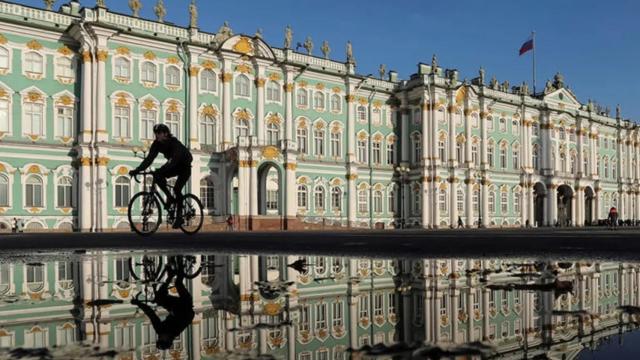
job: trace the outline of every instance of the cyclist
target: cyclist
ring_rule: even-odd
[[[168,161],[159,169],[153,173],[154,180],[157,184],[167,196],[168,203],[170,209],[172,204],[176,204],[176,217],[172,227],[175,229],[179,228],[183,223],[182,214],[183,199],[182,194],[182,190],[191,175],[191,164],[193,159],[189,150],[176,138],[171,133],[170,129],[164,124],[158,124],[153,127],[155,139],[150,148],[148,155],[137,168],[129,172],[130,176],[135,176],[149,167],[160,152]],[[172,194],[167,187],[167,178],[178,176],[174,187],[174,194]]]

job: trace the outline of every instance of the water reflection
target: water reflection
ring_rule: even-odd
[[[420,260],[364,259],[315,256],[185,255],[97,252],[52,260],[6,263],[0,264],[0,347],[12,350],[49,348],[53,357],[67,358],[81,349],[103,355],[114,349],[118,359],[205,359],[234,354],[304,360],[342,359],[371,356],[433,358],[457,358],[528,357],[573,358],[586,349],[595,349],[603,339],[633,330],[640,324],[640,265],[631,263],[551,262],[516,259],[476,260]]]

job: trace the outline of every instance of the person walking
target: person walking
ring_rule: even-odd
[[[234,229],[233,222],[234,224],[233,216],[231,215],[230,214],[227,218],[226,222],[227,224],[227,230],[229,231],[233,231]]]
[[[14,217],[11,223],[11,229],[12,233],[17,233],[17,227],[18,225],[17,218]]]
[[[458,230],[460,228],[464,228],[464,224],[463,221],[460,216],[458,216],[458,220],[457,222],[458,228],[457,226]]]
[[[608,219],[610,226],[610,228],[614,229],[617,228],[618,224],[618,213],[616,207],[611,207],[609,212]]]

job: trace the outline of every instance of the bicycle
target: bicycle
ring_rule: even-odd
[[[128,220],[133,231],[142,236],[148,236],[156,232],[162,222],[162,208],[166,209],[168,213],[167,220],[167,224],[172,224],[177,218],[177,213],[175,215],[176,203],[170,204],[161,196],[157,188],[155,180],[151,171],[145,171],[134,176],[135,182],[141,183],[137,176],[142,175],[144,180],[142,191],[133,196],[128,205]],[[203,207],[199,198],[192,194],[187,194],[183,196],[182,216],[183,222],[179,227],[186,235],[192,235],[198,232],[202,228],[204,217]],[[147,177],[152,176],[151,184],[147,187]],[[173,189],[172,185],[166,184],[172,191]]]

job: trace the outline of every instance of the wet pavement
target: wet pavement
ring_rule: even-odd
[[[602,259],[596,253],[578,260],[570,256],[491,256],[477,251],[476,256],[437,257],[417,255],[406,257],[360,245],[362,256],[332,255],[311,250],[305,253],[265,254],[260,247],[246,252],[222,251],[134,250],[72,250],[31,253],[4,253],[0,260],[0,358],[82,359],[87,358],[145,359],[183,359],[246,358],[313,360],[382,358],[419,359],[613,359],[636,358],[640,350],[640,261]]]

